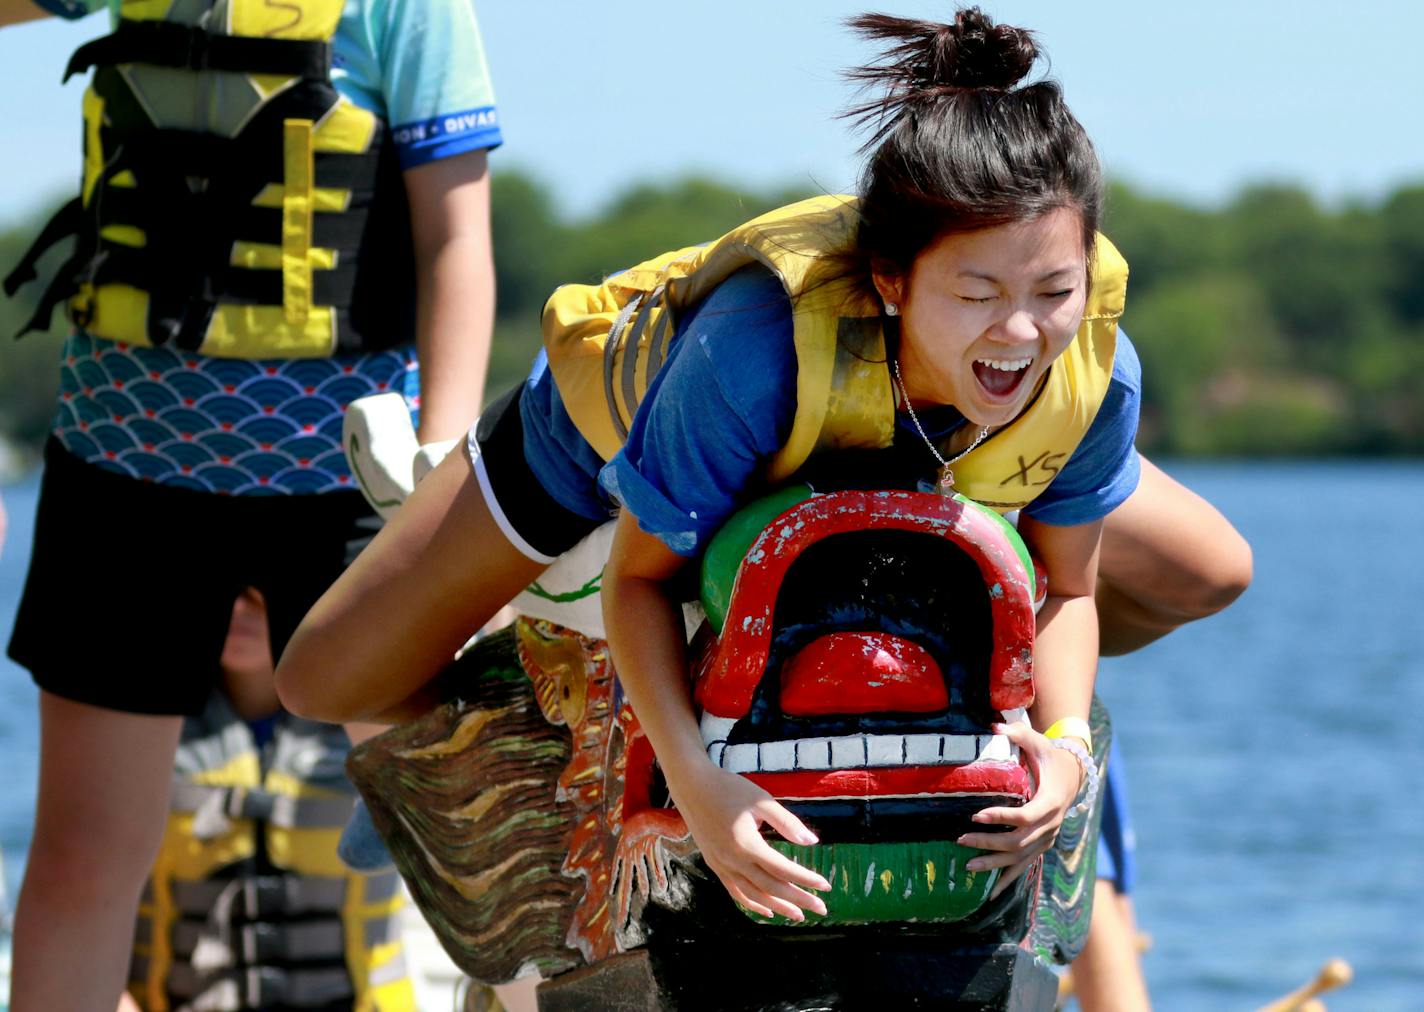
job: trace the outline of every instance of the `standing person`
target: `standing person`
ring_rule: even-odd
[[[394,868],[374,873],[351,872],[338,861],[334,843],[355,794],[343,771],[349,745],[341,728],[295,718],[281,711],[274,687],[265,605],[261,595],[249,587],[236,599],[221,659],[222,676],[201,714],[186,717],[174,768],[172,799],[162,846],[139,909],[127,995],[118,1012],[148,1012],[185,1006],[236,1011],[282,1005],[331,1012],[361,1008],[415,1012],[416,999],[398,917],[405,901]]]
[[[34,325],[63,300],[77,326],[64,345],[57,423],[47,449],[31,567],[9,651],[40,686],[41,762],[35,834],[16,916],[14,1010],[112,1009],[124,984],[134,911],[163,832],[173,760],[184,714],[199,713],[211,692],[232,601],[242,586],[256,586],[268,599],[274,655],[374,524],[343,458],[339,432],[346,403],[388,389],[407,395],[426,445],[458,437],[478,411],[492,325],[494,289],[489,233],[487,151],[502,140],[470,0],[306,0],[302,3],[39,0],[46,11],[70,18],[109,5],[116,30],[76,52],[69,70],[96,69],[84,102],[85,153],[82,190],[36,245],[73,232],[76,251],[49,286]],[[13,273],[11,289],[33,275],[33,255]],[[34,12],[6,0],[7,21]]]
[[[327,719],[400,718],[426,706],[425,687],[470,631],[621,505],[617,533],[602,584],[606,626],[618,674],[704,857],[738,903],[763,915],[822,910],[817,876],[776,853],[759,835],[764,823],[795,843],[813,839],[801,822],[749,781],[713,766],[702,746],[689,694],[682,631],[669,582],[737,506],[790,475],[835,474],[829,451],[856,448],[896,482],[954,489],[1020,515],[1020,532],[1047,568],[1049,596],[1039,618],[1032,725],[1005,726],[1037,774],[1038,795],[1021,809],[987,809],[977,818],[1010,831],[967,835],[960,842],[986,850],[973,865],[1020,874],[1047,846],[1092,773],[1086,722],[1099,646],[1095,591],[1114,512],[1128,502],[1164,521],[1136,532],[1173,545],[1206,541],[1212,566],[1127,575],[1113,587],[1155,616],[1186,613],[1164,604],[1211,602],[1250,565],[1225,521],[1173,528],[1191,495],[1167,479],[1141,484],[1135,438],[1139,384],[1135,354],[1117,331],[1127,267],[1097,231],[1102,185],[1093,148],[1052,81],[1022,82],[1039,55],[1033,36],[968,9],[945,25],[866,14],[851,25],[887,46],[883,60],[852,74],[885,93],[856,111],[877,124],[858,198],[821,198],[770,213],[707,245],[664,254],[595,286],[565,286],[545,309],[545,361],[518,392],[488,409],[468,439],[469,454],[448,456],[302,623],[279,665],[278,688],[290,709]]]

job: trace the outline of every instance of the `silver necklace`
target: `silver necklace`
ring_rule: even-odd
[[[940,465],[937,486],[940,494],[948,494],[953,491],[955,480],[951,465],[957,462],[983,442],[990,432],[990,426],[982,426],[979,432],[970,445],[947,461],[932,441],[928,437],[913,408],[902,378],[897,357],[892,362],[897,386],[915,427],[923,441]]]

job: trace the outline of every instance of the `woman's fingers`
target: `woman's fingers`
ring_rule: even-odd
[[[989,900],[996,899],[1028,870],[1040,852],[1035,852],[1029,857],[1006,869],[995,884],[990,893]]]
[[[754,850],[751,855],[761,871],[775,878],[809,890],[826,891],[831,888],[830,883],[818,873],[797,863],[774,849],[762,839],[761,847]]]
[[[773,847],[762,835],[762,825],[771,827],[794,844],[814,844],[817,838],[798,818],[759,787],[739,775],[716,770],[706,783],[693,785],[685,798],[674,794],[706,862],[739,904],[760,916],[778,915],[797,920],[804,919],[803,908],[823,914],[826,906],[812,891],[830,889],[830,883],[815,871],[802,866]]]
[[[818,843],[818,838],[801,820],[782,805],[769,797],[756,806],[757,815],[768,825],[791,843],[801,845],[812,845]]]
[[[1020,807],[995,807],[982,810],[971,818],[978,823],[1011,827],[1008,831],[968,833],[959,836],[957,843],[987,852],[974,858],[966,865],[969,871],[983,871],[999,868],[1009,869],[995,886],[995,896],[1016,879],[1035,859],[1052,845],[1079,785],[1062,768],[1067,763],[1054,763],[1057,752],[1049,740],[1027,726],[1015,723],[994,725],[992,730],[1003,735],[1019,748],[1037,783],[1035,796]]]
[[[830,883],[818,873],[797,863],[770,846],[757,831],[755,838],[746,842],[747,850],[754,858],[762,871],[772,877],[809,890],[827,891],[831,888]],[[791,812],[775,800],[767,798],[756,805],[755,814],[792,843],[806,845],[817,843],[817,837]]]
[[[1050,820],[1046,820],[1006,833],[978,833],[961,835],[956,842],[964,846],[997,853],[1012,853],[1020,851],[1041,841],[1046,837],[1050,840],[1056,835],[1058,824]]]
[[[830,884],[821,875],[798,864],[775,849],[761,836],[760,825],[764,822],[786,832],[815,839],[791,813],[768,798],[753,806],[752,810],[734,823],[730,850],[716,855],[704,851],[704,857],[727,886],[734,899],[749,910],[762,916],[771,916],[771,912],[796,921],[804,920],[804,909],[823,915],[826,911],[824,902],[809,890],[829,890]]]
[[[969,871],[983,871],[998,867],[1007,867],[1018,861],[1032,858],[1045,851],[1052,845],[1055,835],[1050,832],[1044,832],[1012,849],[987,851],[977,856],[965,865]]]
[[[718,877],[736,904],[751,912],[763,917],[769,918],[773,916],[771,909],[751,898],[748,894],[749,883],[746,888],[738,884],[739,880],[731,875],[718,873]]]
[[[760,868],[753,868],[744,877],[764,895],[781,899],[796,906],[797,910],[809,910],[819,915],[825,915],[826,909],[824,902],[812,893],[793,884],[770,874]]]
[[[763,888],[750,877],[732,872],[721,877],[735,899],[747,909],[763,917],[770,917],[775,914],[797,922],[805,921],[805,916],[802,907],[779,894],[778,884],[771,883],[771,889]]]

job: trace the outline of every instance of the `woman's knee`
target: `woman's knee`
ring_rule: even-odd
[[[1253,556],[1249,543],[1215,507],[1143,458],[1141,483],[1135,493],[1104,523],[1100,575],[1116,599],[1131,601],[1139,608],[1176,625],[1214,615],[1230,605],[1247,589],[1253,577]]]
[[[1234,544],[1220,547],[1211,558],[1197,558],[1184,565],[1178,560],[1161,559],[1150,571],[1150,579],[1143,579],[1139,569],[1124,573],[1106,566],[1099,572],[1099,608],[1108,612],[1107,618],[1122,612],[1163,631],[1213,616],[1228,607],[1249,587],[1253,572],[1253,560],[1250,545],[1238,537]]]
[[[298,642],[303,630],[299,630],[288,643],[274,671],[274,686],[283,709],[297,716],[312,719],[321,719],[314,711],[320,709],[323,697],[313,676],[316,667],[307,661],[305,648]]]
[[[1254,564],[1253,552],[1248,542],[1233,529],[1217,546],[1210,566],[1198,583],[1194,597],[1190,603],[1194,618],[1204,618],[1222,611],[1240,597],[1248,588],[1253,578]]]
[[[1207,550],[1195,556],[1190,565],[1176,570],[1164,569],[1160,586],[1165,602],[1181,621],[1194,621],[1215,615],[1233,603],[1250,585],[1253,574],[1253,555],[1250,546],[1240,534],[1226,524]]]

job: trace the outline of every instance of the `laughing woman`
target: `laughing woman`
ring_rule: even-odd
[[[1049,846],[1090,771],[1088,715],[1100,642],[1096,603],[1105,518],[1131,502],[1133,546],[1112,588],[1124,617],[1108,620],[1117,644],[1136,645],[1227,601],[1249,572],[1249,553],[1215,512],[1155,470],[1141,502],[1135,440],[1139,381],[1135,353],[1115,327],[1125,296],[1126,264],[1098,231],[1102,188],[1096,153],[1053,81],[1024,82],[1039,55],[1033,36],[966,9],[945,25],[866,14],[850,24],[885,47],[881,59],[851,73],[876,96],[850,114],[874,127],[859,197],[823,197],[767,214],[708,245],[664,254],[595,286],[561,288],[544,312],[547,354],[521,389],[486,412],[461,453],[447,458],[304,621],[281,663],[280,690],[291,709],[329,719],[400,718],[425,706],[421,691],[467,636],[553,560],[619,509],[617,533],[602,585],[609,642],[620,678],[704,857],[736,901],[754,912],[797,918],[824,910],[821,878],[777,853],[758,832],[765,823],[796,844],[815,840],[799,820],[749,781],[713,766],[703,748],[690,700],[681,618],[669,583],[738,507],[783,479],[838,471],[848,449],[884,483],[956,490],[1002,510],[1020,510],[1019,530],[1048,572],[1049,597],[1039,617],[1032,724],[1003,727],[1037,773],[1037,795],[1020,809],[989,808],[975,817],[986,829],[960,841],[985,850],[972,867],[1007,869],[1010,880]],[[1189,566],[1167,556],[1196,537],[1219,546]],[[605,382],[604,347],[623,345]],[[1141,572],[1151,552],[1171,571]]]

